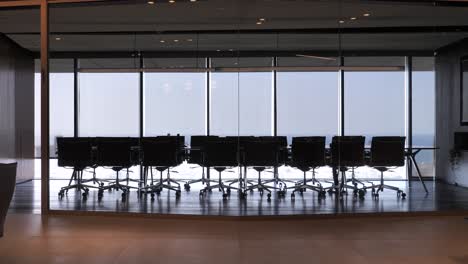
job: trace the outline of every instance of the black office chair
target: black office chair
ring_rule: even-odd
[[[367,188],[371,188],[355,178],[354,169],[365,165],[365,160],[364,158],[365,154],[364,150],[365,138],[364,136],[336,136],[332,138],[331,149],[331,165],[341,173],[341,184],[338,186],[332,186],[332,188],[327,188],[330,192],[334,189],[339,189],[340,193],[346,189],[352,189],[355,195],[359,194],[360,198],[364,196]],[[346,179],[346,172],[351,167],[351,179]],[[362,185],[359,189],[358,184]],[[349,181],[352,185],[348,185]]]
[[[273,167],[273,171],[274,177],[271,179],[263,181],[263,184],[274,183],[275,187],[270,186],[270,188],[278,189],[278,195],[281,197],[285,196],[287,188],[286,182],[294,183],[294,181],[283,179],[279,176],[278,172],[278,168],[283,165],[285,165],[289,161],[287,143],[287,136],[262,136],[258,139],[268,141],[272,141],[276,142],[277,146],[277,150],[278,156],[277,164]]]
[[[144,166],[144,183],[146,184],[149,170],[151,177],[151,183],[141,189],[142,193],[151,193],[151,197],[154,198],[154,194],[155,192],[158,196],[163,189],[175,191],[177,199],[181,196],[180,185],[177,181],[170,178],[170,169],[179,165],[184,161],[183,152],[183,146],[184,138],[180,136],[160,136],[152,138],[142,138],[140,142],[141,158],[142,166]],[[159,181],[155,182],[153,178],[153,174],[152,169],[153,167],[160,172],[160,176]],[[167,177],[163,179],[163,172],[167,170]]]
[[[242,168],[242,166],[240,163],[241,167],[240,168],[240,172],[237,178],[232,180],[227,181],[230,187],[231,186],[237,183],[238,183],[239,189],[241,190],[245,190],[245,188],[249,185],[253,185],[254,181],[250,179],[247,179],[246,175],[247,173],[247,168],[245,167]],[[240,154],[243,150],[246,143],[257,139],[253,136],[228,136],[227,135],[226,140],[231,140],[237,142],[238,148]],[[243,192],[240,193],[243,194]]]
[[[183,187],[187,190],[190,190],[190,185],[201,181],[202,185],[207,184],[209,185],[210,182],[217,182],[217,181],[209,179],[209,174],[207,179],[205,176],[204,157],[204,153],[205,145],[206,141],[212,139],[219,137],[217,136],[191,136],[190,150],[188,157],[188,164],[196,164],[202,167],[202,174],[201,178],[192,180],[185,183]]]
[[[380,184],[376,185],[377,191],[374,189],[372,189],[374,197],[379,197],[379,191],[383,191],[384,188],[393,190],[397,191],[397,196],[400,197],[400,195],[403,199],[407,196],[403,191],[396,187],[384,184],[383,174],[391,167],[400,167],[405,165],[405,137],[391,136],[383,136],[379,137],[372,137],[370,161],[368,165],[376,169],[381,172]]]
[[[231,189],[238,190],[240,188],[233,187],[223,183],[222,178],[222,173],[226,168],[231,167],[235,167],[239,166],[238,145],[237,139],[233,138],[224,138],[221,137],[213,139],[207,140],[205,146],[205,151],[204,166],[214,168],[219,174],[218,183],[215,185],[206,186],[204,189],[200,190],[200,195],[203,195],[209,192],[213,189],[218,188],[223,194],[223,199],[226,199],[230,195]]]
[[[67,187],[62,187],[58,194],[60,199],[71,189],[76,189],[83,192],[82,195],[83,199],[86,199],[90,188],[95,188],[100,190],[100,197],[102,197],[102,193],[99,186],[85,185],[83,179],[83,171],[87,168],[94,166],[95,162],[95,158],[93,154],[93,148],[92,139],[88,138],[59,137],[58,137],[56,140],[57,142],[58,166],[61,167],[69,167],[73,168],[72,176]],[[71,184],[74,178],[76,180],[76,184]]]
[[[295,192],[299,191],[302,194],[307,189],[319,192],[319,198],[325,196],[326,193],[322,185],[315,177],[315,169],[326,165],[326,158],[325,143],[326,137],[295,137],[292,139],[291,152],[291,160],[290,165],[297,168],[303,172],[303,180],[298,182],[295,187],[290,187],[294,189],[291,195],[291,199],[295,197]],[[306,179],[306,172],[312,169],[312,179]],[[312,181],[312,185],[306,184]]]
[[[257,140],[253,141],[246,142],[242,151],[241,160],[242,160],[241,164],[246,167],[251,167],[258,172],[258,179],[256,184],[247,187],[245,191],[252,191],[257,188],[261,195],[264,191],[268,192],[267,196],[270,201],[272,189],[279,189],[281,193],[283,190],[273,186],[268,186],[262,181],[261,176],[261,172],[265,170],[268,167],[274,168],[278,166],[279,162],[279,157],[280,153],[277,140],[273,138],[258,138]]]
[[[131,189],[140,189],[137,187],[131,186],[127,184],[122,184],[119,176],[119,172],[124,169],[128,169],[134,165],[138,164],[138,160],[135,160],[135,149],[138,145],[139,138],[119,137],[112,137],[106,138],[102,137],[100,138],[96,138],[97,150],[97,166],[104,167],[111,167],[116,173],[115,182],[110,183],[107,186],[101,187],[101,190],[122,190],[122,197],[124,200]]]

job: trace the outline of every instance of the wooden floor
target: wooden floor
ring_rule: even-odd
[[[185,264],[198,263],[208,264],[251,263],[260,264],[293,263],[350,264],[359,263],[400,264],[413,263],[436,264],[468,264],[468,221],[462,217],[411,217],[355,218],[316,220],[293,220],[289,219],[273,220],[195,220],[169,220],[148,218],[73,216],[44,216],[32,214],[10,214],[7,218],[5,236],[0,239],[0,263],[32,263],[36,264],[71,263],[103,264],[112,263],[181,263]]]
[[[120,191],[105,192],[103,200],[98,202],[97,191],[91,189],[88,200],[82,200],[79,192],[71,191],[61,201],[57,194],[60,188],[69,182],[62,180],[52,180],[50,185],[51,191],[50,204],[51,210],[65,210],[138,213],[208,216],[279,216],[353,214],[411,213],[426,212],[468,212],[468,189],[431,181],[426,182],[429,189],[429,194],[425,193],[420,183],[416,181],[409,184],[405,181],[389,181],[388,184],[398,186],[408,194],[406,199],[398,198],[394,191],[386,190],[380,195],[379,199],[375,199],[368,193],[364,199],[355,198],[351,193],[341,200],[330,194],[324,199],[318,199],[316,192],[308,191],[292,200],[289,194],[284,198],[279,198],[275,193],[269,202],[265,195],[261,196],[258,192],[253,192],[244,200],[239,199],[234,193],[225,201],[217,190],[201,198],[198,191],[201,186],[193,186],[191,191],[183,191],[180,199],[176,199],[175,194],[166,190],[152,202],[150,196],[139,198],[135,192],[130,193],[128,199],[122,200]],[[10,212],[23,213],[40,213],[40,181],[35,180],[17,186]]]

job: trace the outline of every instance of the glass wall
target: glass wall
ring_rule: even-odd
[[[381,67],[370,71],[345,71],[344,76],[344,127],[345,135],[364,135],[366,138],[366,145],[370,146],[370,143],[373,136],[405,136],[406,121],[405,114],[405,82],[404,57],[345,57],[345,66],[370,66]],[[363,167],[357,170],[357,177],[363,177],[376,178],[380,177],[380,173],[376,170]],[[403,179],[406,178],[406,170],[402,168],[386,174],[387,178],[390,177]]]
[[[339,107],[339,78],[338,71],[279,71],[277,74],[277,123],[278,135],[283,135],[288,137],[288,142],[291,143],[291,138],[297,136],[327,136],[327,144],[331,142],[332,137],[339,134],[339,117],[338,113]],[[329,60],[324,62],[317,59],[309,58],[278,58],[278,66],[323,66],[325,65],[332,66],[337,64],[337,59]]]
[[[144,136],[152,136],[172,134],[173,135],[177,134],[184,135],[187,144],[190,144],[190,136],[195,135],[206,135],[206,87],[207,83],[206,76],[206,72],[175,72],[144,72],[144,92],[143,96],[144,100]],[[145,67],[161,67],[161,59],[145,59]],[[177,59],[172,63],[193,61],[190,59]]]
[[[418,147],[434,147],[435,133],[435,71],[434,69],[435,61],[434,57],[412,57],[412,68],[412,114],[413,146]],[[431,150],[422,150],[416,157],[421,173],[425,177],[434,177],[435,170],[434,172],[435,151]],[[413,176],[417,175],[415,168],[413,168]]]
[[[56,157],[56,137],[68,137],[74,135],[74,84],[73,59],[54,59],[50,61],[50,75],[49,79],[50,85],[49,93],[50,101],[50,129],[49,133],[50,137],[50,153],[52,157]],[[40,61],[35,59],[35,110],[35,157],[40,157],[40,139],[41,135],[40,126],[40,111],[39,111],[41,103],[40,98],[40,84],[41,80],[40,71]]]
[[[96,69],[102,68],[106,69],[121,66],[111,63],[119,61],[118,59],[108,60],[94,59],[92,60],[80,60],[80,72],[78,76],[79,106],[79,121],[78,125],[79,129],[79,136],[84,137],[96,137],[100,136],[119,137],[139,136],[139,73],[117,72],[92,72],[93,68],[92,65],[97,65]],[[89,69],[91,72],[85,72]],[[119,64],[124,60],[120,60]]]
[[[260,72],[236,71],[236,68],[263,67],[268,67],[272,65],[272,57],[268,58],[213,58],[211,62],[211,68],[221,68],[223,70],[210,72],[210,135],[217,135],[267,136],[272,135],[273,115],[272,95],[273,83],[273,75],[271,71]]]

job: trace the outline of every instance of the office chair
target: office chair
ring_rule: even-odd
[[[296,183],[296,186],[292,187],[295,190],[291,193],[291,197],[293,200],[295,196],[295,192],[299,191],[302,194],[307,189],[313,190],[318,192],[320,198],[325,196],[326,192],[319,181],[315,177],[315,169],[326,165],[326,160],[325,143],[326,137],[295,137],[292,139],[291,152],[291,160],[290,165],[297,168],[303,172],[303,180]],[[306,179],[306,172],[310,170],[312,168],[312,179]],[[312,185],[307,184],[309,181]]]
[[[175,191],[176,198],[179,198],[181,194],[180,188],[180,184],[176,181],[170,178],[170,168],[180,165],[183,161],[183,147],[184,137],[178,136],[157,136],[159,137],[147,138],[142,138],[140,142],[142,167],[144,165],[144,183],[147,183],[148,170],[151,174],[151,180],[150,185],[147,185],[141,189],[141,193],[150,193],[153,200],[155,194],[159,195],[162,190],[165,189]],[[160,172],[160,176],[159,181],[155,182],[153,178],[152,169],[153,167]],[[163,178],[163,172],[167,170],[167,174],[166,178]]]
[[[122,199],[125,199],[131,188],[132,189],[139,189],[138,187],[122,184],[119,175],[120,171],[124,169],[128,169],[139,162],[135,160],[135,149],[138,145],[139,138],[128,138],[110,137],[106,138],[102,137],[100,138],[96,138],[97,150],[97,166],[104,167],[111,167],[112,170],[116,172],[115,182],[112,182],[107,185],[100,188],[102,194],[102,190],[122,190]]]
[[[373,137],[371,145],[371,152],[370,161],[368,165],[380,171],[381,175],[380,183],[376,185],[377,191],[372,187],[372,192],[374,197],[378,198],[379,192],[384,190],[384,188],[393,190],[397,191],[397,196],[400,197],[400,195],[403,199],[407,196],[403,191],[396,187],[384,184],[383,173],[387,171],[389,167],[400,167],[405,165],[405,137],[391,136],[386,136],[382,137]]]
[[[355,179],[354,169],[365,165],[364,154],[364,150],[365,136],[335,136],[332,138],[331,149],[331,165],[341,173],[342,179],[341,184],[327,188],[330,193],[334,189],[338,190],[340,195],[346,189],[352,189],[355,196],[358,194],[362,198],[365,194],[367,187],[364,183]],[[346,172],[351,167],[351,179],[346,179]],[[356,187],[358,184],[362,184],[361,188]],[[352,186],[347,184],[351,182]]]
[[[259,138],[254,141],[250,141],[245,143],[244,148],[241,153],[241,164],[245,167],[251,167],[258,172],[258,178],[257,183],[246,188],[245,192],[250,191],[257,189],[262,196],[264,191],[268,192],[267,196],[269,201],[271,198],[271,193],[274,188],[283,192],[281,188],[274,186],[268,186],[262,181],[261,177],[261,173],[268,167],[274,168],[278,166],[279,162],[280,149],[279,149],[277,140],[273,138]]]
[[[58,194],[60,199],[71,189],[76,189],[83,192],[82,195],[83,199],[86,199],[90,188],[94,188],[99,189],[100,198],[102,195],[101,189],[97,186],[85,185],[83,179],[83,172],[86,168],[94,166],[95,162],[93,151],[92,139],[88,138],[59,137],[58,137],[57,142],[58,166],[63,167],[70,167],[74,169],[68,186],[62,187]],[[77,180],[75,184],[71,184],[73,179]]]
[[[207,179],[205,176],[204,157],[204,151],[206,141],[212,139],[217,138],[217,136],[191,136],[190,150],[188,158],[188,164],[196,164],[202,167],[202,174],[201,178],[192,180],[185,183],[183,187],[187,190],[190,190],[190,185],[196,183],[201,182],[203,186],[205,184],[209,185],[211,181],[212,182],[217,182],[217,181],[209,179],[209,174]]]
[[[200,195],[202,196],[213,189],[218,188],[223,194],[223,199],[226,199],[230,194],[232,189],[236,190],[240,190],[239,188],[233,187],[226,184],[222,182],[222,173],[226,168],[231,167],[235,167],[239,166],[238,145],[237,139],[230,137],[231,138],[224,137],[226,138],[218,137],[220,138],[211,139],[206,141],[205,150],[204,166],[213,168],[219,173],[218,178],[218,183],[215,185],[206,186],[204,189],[200,190]]]
[[[238,164],[241,165],[238,177],[236,179],[227,181],[230,187],[231,186],[238,182],[239,189],[241,190],[245,190],[246,186],[251,185],[253,185],[255,181],[251,180],[252,179],[247,179],[246,175],[247,173],[247,168],[245,167],[242,168],[242,164]],[[253,136],[227,136],[226,139],[229,140],[235,141],[238,145],[238,149],[239,153],[242,152],[246,143],[257,139]]]
[[[283,179],[279,176],[278,171],[278,167],[287,164],[289,159],[289,155],[287,145],[287,136],[262,136],[258,139],[268,141],[272,141],[276,142],[277,146],[277,151],[278,157],[277,164],[273,168],[273,172],[274,176],[273,179],[268,179],[270,180],[263,181],[263,184],[273,183],[279,187],[271,187],[269,188],[279,189],[278,194],[280,197],[284,197],[286,193],[287,187],[286,182],[294,183],[294,181]]]

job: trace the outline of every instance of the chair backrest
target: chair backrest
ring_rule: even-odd
[[[326,137],[317,136],[315,137],[293,137],[292,142],[291,148],[292,160],[292,165],[296,167],[307,168],[313,168],[327,165],[326,162],[325,147]]]
[[[57,143],[58,166],[63,167],[69,166],[78,169],[83,169],[87,167],[93,166],[95,163],[95,159],[93,151],[93,138],[85,138],[63,137],[57,137]]]
[[[278,150],[278,162],[277,166],[281,165],[286,163],[288,159],[287,137],[285,136],[262,136],[258,138],[261,140],[271,141],[272,140],[276,142]]]
[[[244,146],[241,152],[241,158],[243,166],[257,166],[261,167],[272,166],[278,166],[279,160],[280,150],[279,145],[277,139],[273,138],[259,138],[256,140],[248,141],[244,143]]]
[[[139,145],[139,138],[121,137],[100,137],[96,138],[97,152],[97,166],[121,167],[126,168],[130,167],[138,162],[136,152],[134,148]]]
[[[191,136],[191,146],[189,158],[188,162],[193,164],[197,164],[202,165],[203,163],[203,154],[206,143],[206,141],[212,139],[217,138],[217,136]]]
[[[234,137],[221,137],[217,138],[206,140],[205,149],[205,155],[204,166],[215,167],[233,167],[239,165],[238,148],[238,140]]]
[[[180,139],[170,136],[172,137],[161,136],[163,137],[152,137],[142,138],[140,141],[140,149],[142,165],[144,166],[167,167],[173,167],[178,165],[183,162],[182,156],[180,154]]]
[[[380,137],[373,137],[371,145],[371,160],[370,165],[374,167],[383,167],[404,166],[405,162],[405,137],[395,136],[382,136]]]
[[[364,152],[365,136],[335,136],[332,138],[331,149],[331,161],[333,166],[346,167],[358,167],[364,165]]]

